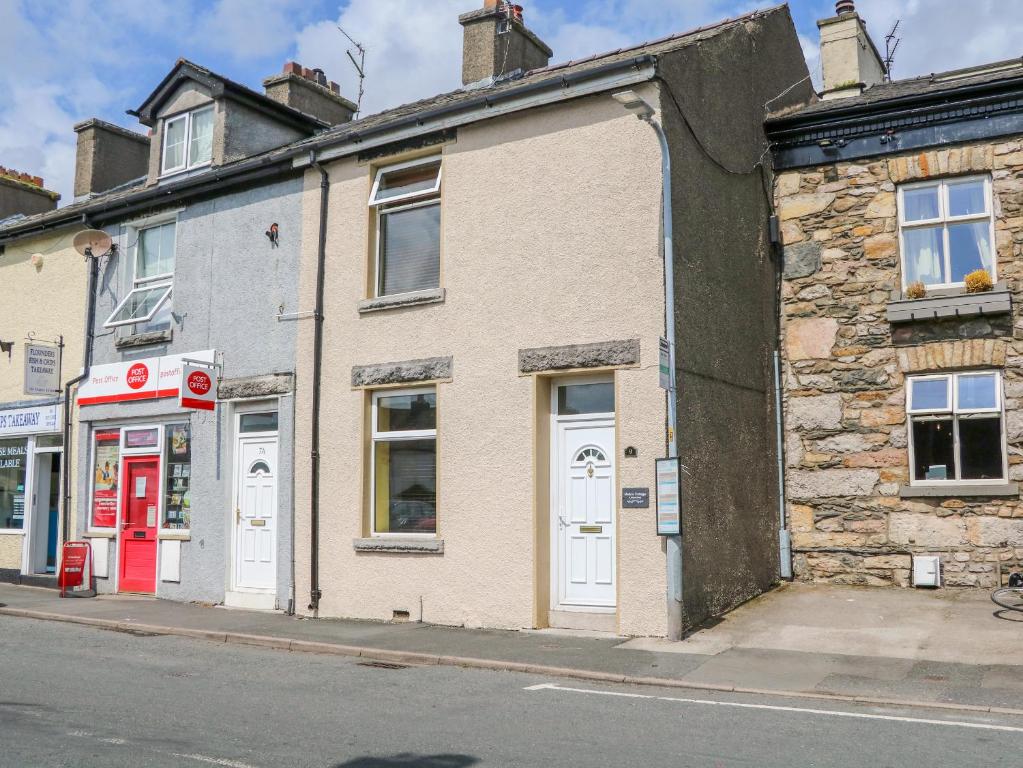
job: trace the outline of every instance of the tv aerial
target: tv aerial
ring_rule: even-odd
[[[896,20],[890,31],[885,38],[885,45],[886,51],[884,60],[885,72],[884,78],[886,82],[891,82],[891,69],[897,49],[901,41],[901,38],[896,38],[896,32],[902,20]]]
[[[76,234],[72,242],[74,249],[81,255],[87,258],[101,257],[113,251],[114,245],[112,239],[106,232],[96,229],[86,229]]]
[[[359,56],[358,62],[350,49],[346,49],[346,53],[350,60],[358,75],[359,83],[356,105],[357,106],[354,117],[359,115],[361,108],[361,101],[364,95],[365,63],[366,50],[363,45],[358,42],[353,38],[339,25],[336,25],[340,32],[350,41],[357,51]]]

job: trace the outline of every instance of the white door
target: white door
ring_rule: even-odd
[[[238,442],[236,530],[235,536],[236,548],[235,560],[236,566],[235,587],[249,590],[272,591],[276,589],[276,553],[278,446],[277,437],[240,438]]]
[[[615,527],[614,422],[603,419],[591,421],[574,421],[557,424],[557,466],[556,524],[558,531],[558,602],[560,606],[610,608],[616,605],[615,568],[616,550]]]

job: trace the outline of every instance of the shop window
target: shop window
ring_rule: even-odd
[[[136,333],[168,329],[171,323],[173,280],[175,257],[176,223],[171,222],[138,230],[135,238],[131,289],[103,325],[108,328],[131,326]]]
[[[191,454],[191,437],[189,423],[168,424],[165,429],[166,452],[165,471],[165,494],[164,517],[162,525],[163,529],[190,529],[191,512],[190,506]]]
[[[997,371],[964,373],[911,377],[907,379],[908,392],[907,403],[910,425],[909,433],[913,484],[931,484],[1004,481],[1006,460],[1001,397],[1001,375]]]
[[[440,263],[440,200],[441,164],[438,158],[427,158],[382,168],[377,171],[369,202],[376,215],[376,296],[385,296],[439,287]]]
[[[930,288],[963,287],[966,274],[981,269],[987,270],[993,281],[997,279],[993,245],[991,182],[990,177],[968,177],[906,185],[899,188],[899,216],[903,273],[903,288],[918,281]]]
[[[433,388],[375,393],[372,402],[372,533],[377,534],[432,534],[436,532],[436,392]]]
[[[27,460],[28,458],[27,439],[16,439],[14,440],[0,440],[0,529],[23,529],[25,524],[25,491]]]
[[[92,505],[90,527],[95,528],[116,528],[119,474],[120,448],[120,430],[96,431],[94,436]]]

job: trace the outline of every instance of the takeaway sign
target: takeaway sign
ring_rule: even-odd
[[[78,394],[79,404],[85,406],[129,401],[179,397],[184,359],[213,363],[215,350],[207,350],[197,352],[92,366],[85,382],[80,386]]]
[[[52,403],[51,405],[31,407],[0,411],[0,437],[38,433],[59,432],[58,417],[58,405]]]

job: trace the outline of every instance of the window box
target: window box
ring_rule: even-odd
[[[919,299],[907,299],[896,293],[887,306],[887,320],[893,323],[1011,313],[1012,308],[1011,301],[1011,292],[1005,282],[1001,281],[990,291],[978,293],[967,293],[961,288],[930,291],[927,297]]]

